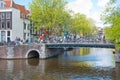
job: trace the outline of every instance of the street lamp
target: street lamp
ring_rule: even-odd
[[[65,21],[64,32],[65,39],[68,41],[68,20],[66,19]]]

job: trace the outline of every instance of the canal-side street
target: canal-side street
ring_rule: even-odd
[[[0,80],[120,80],[120,0],[0,0]]]
[[[90,48],[80,48],[82,49],[77,48],[79,49],[74,49],[70,51],[66,51],[57,57],[52,58],[44,60],[38,59],[32,59],[14,60],[0,60],[0,79],[3,80],[118,80],[120,79],[119,75],[120,73],[119,64],[118,66],[116,62],[115,64],[115,55],[113,54],[113,50],[109,49],[104,49],[94,48],[88,49]]]

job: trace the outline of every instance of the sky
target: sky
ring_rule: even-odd
[[[68,2],[68,4],[66,6],[67,8],[72,10],[76,13],[81,13],[87,15],[88,18],[92,18],[94,20],[97,27],[104,27],[103,23],[100,19],[100,16],[103,11],[104,11],[106,3],[110,1],[108,0],[67,0]],[[14,0],[14,2],[18,4],[25,5],[28,10],[28,4],[33,0]]]

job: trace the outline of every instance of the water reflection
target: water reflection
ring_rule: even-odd
[[[119,76],[120,72],[119,65],[118,63],[116,68],[115,64],[114,55],[113,55],[111,50],[107,49],[74,49],[74,50],[66,52],[64,54],[54,58],[45,60],[36,59],[14,60],[0,60],[0,80],[119,80],[120,78]]]
[[[115,67],[115,58],[113,53],[112,55],[112,50],[102,49],[96,48],[88,49],[90,50],[86,49],[82,48],[83,49],[76,49],[78,50],[73,49],[78,52],[75,52],[78,54],[76,55],[77,54],[72,54],[72,51],[68,52],[65,52],[65,55],[67,56],[62,57],[66,60],[70,60],[68,61],[72,60],[70,61],[76,61],[80,62],[81,65],[81,62],[79,61],[85,62],[83,63],[91,64],[92,67],[100,66],[98,67],[102,66],[100,67]]]
[[[38,66],[39,64],[39,59],[37,58],[38,59],[33,58],[35,59],[28,59],[27,61],[30,66]]]

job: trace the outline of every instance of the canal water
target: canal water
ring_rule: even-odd
[[[75,49],[68,51],[66,51],[57,57],[56,57],[49,59],[44,60],[36,59],[32,59],[14,60],[0,60],[0,80],[120,80],[119,74],[120,76],[120,68],[118,63],[118,66],[115,62],[115,55],[111,52],[114,51],[110,49],[106,49],[92,48],[91,49],[85,48],[78,49],[80,48],[76,49]]]

